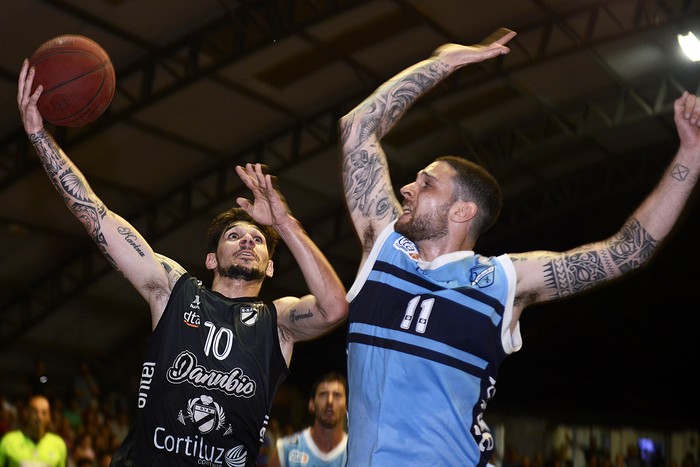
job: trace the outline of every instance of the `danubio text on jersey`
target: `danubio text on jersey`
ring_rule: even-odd
[[[196,356],[189,351],[185,350],[178,355],[171,366],[166,372],[166,376],[169,382],[178,384],[184,382],[188,382],[195,386],[209,389],[222,391],[229,395],[240,397],[249,398],[255,395],[256,389],[256,383],[239,368],[235,368],[229,372],[224,372],[213,370],[208,370],[204,367],[198,364]]]

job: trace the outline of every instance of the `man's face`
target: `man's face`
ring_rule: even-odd
[[[313,400],[309,402],[309,410],[313,413],[316,420],[325,428],[331,428],[335,427],[339,424],[343,423],[347,407],[345,386],[339,381],[322,382],[317,389]]]
[[[32,435],[41,436],[45,432],[49,425],[51,420],[50,405],[47,399],[40,397],[35,397],[29,402],[28,409],[28,419],[29,427],[32,432]]]
[[[262,233],[253,224],[243,221],[235,223],[222,233],[215,256],[216,263],[215,268],[220,276],[237,279],[250,280],[261,280],[267,275],[272,276],[272,263],[269,257],[266,240]]]
[[[434,162],[418,173],[415,181],[401,188],[401,193],[404,198],[402,205],[404,211],[395,224],[395,230],[415,242],[429,239],[434,240],[446,236],[448,232],[449,209],[454,204],[454,183],[453,178],[456,174],[453,168],[444,162]]]

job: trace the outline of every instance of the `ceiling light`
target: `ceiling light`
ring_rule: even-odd
[[[700,42],[696,36],[692,32],[688,32],[686,36],[679,34],[678,37],[678,41],[681,48],[688,58],[693,61],[700,61]]]

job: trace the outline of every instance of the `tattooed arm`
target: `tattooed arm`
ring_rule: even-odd
[[[391,130],[412,104],[456,70],[466,65],[483,61],[510,52],[504,45],[515,36],[515,32],[502,28],[484,41],[484,45],[465,46],[454,44],[447,44],[437,49],[431,57],[404,70],[379,87],[376,91],[340,120],[340,127],[343,154],[342,171],[346,203],[363,247],[363,259],[369,252],[378,234],[401,213],[401,206],[394,193],[389,174],[386,156],[380,144],[380,139]]]
[[[131,283],[149,304],[154,328],[163,312],[173,286],[184,271],[176,262],[154,252],[137,230],[121,217],[108,209],[94,192],[83,175],[43,127],[43,120],[36,105],[42,90],[40,85],[32,95],[31,90],[34,75],[34,71],[25,59],[20,73],[18,85],[18,104],[24,127],[43,167],[55,188],[72,214],[80,221],[107,261]]]
[[[606,240],[579,247],[563,253],[545,252],[533,252],[521,254],[511,254],[518,276],[515,307],[517,315],[528,305],[560,298],[581,292],[619,277],[648,263],[660,245],[673,228],[696,184],[700,171],[700,98],[685,92],[674,104],[674,117],[680,138],[680,148],[656,187],[624,224],[619,232]]]

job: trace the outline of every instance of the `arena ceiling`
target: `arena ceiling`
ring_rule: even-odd
[[[121,276],[112,271],[54,192],[23,133],[16,105],[16,79],[22,61],[47,39],[62,34],[83,34],[99,42],[110,54],[117,74],[117,91],[108,112],[92,125],[71,129],[48,126],[109,207],[131,221],[155,248],[206,281],[202,238],[209,220],[245,192],[232,167],[245,162],[263,162],[276,174],[289,205],[350,287],[361,255],[343,203],[340,180],[337,119],[395,73],[424,58],[444,42],[477,43],[501,25],[517,31],[509,56],[463,69],[416,105],[385,142],[397,188],[439,154],[459,154],[483,164],[501,181],[506,199],[501,220],[477,247],[486,254],[540,249],[561,250],[611,235],[654,184],[679,144],[672,117],[672,102],[685,90],[697,92],[700,68],[681,55],[675,37],[692,29],[700,36],[700,2],[688,0],[124,0],[3,0],[0,28],[0,184],[0,391],[16,392],[37,358],[44,359],[55,374],[71,374],[79,361],[88,360],[105,379],[118,382],[137,372],[149,326],[147,307]],[[582,297],[528,309],[523,319],[524,349],[504,363],[494,407],[506,410],[571,414],[616,422],[634,418],[646,423],[700,426],[700,410],[693,386],[700,356],[694,339],[700,322],[694,288],[699,282],[698,208],[695,202],[652,268]],[[289,381],[301,384],[321,369],[344,366],[343,328],[316,342],[299,345]],[[306,289],[289,255],[283,249],[277,257],[276,276],[264,285],[266,297],[304,294]]]

